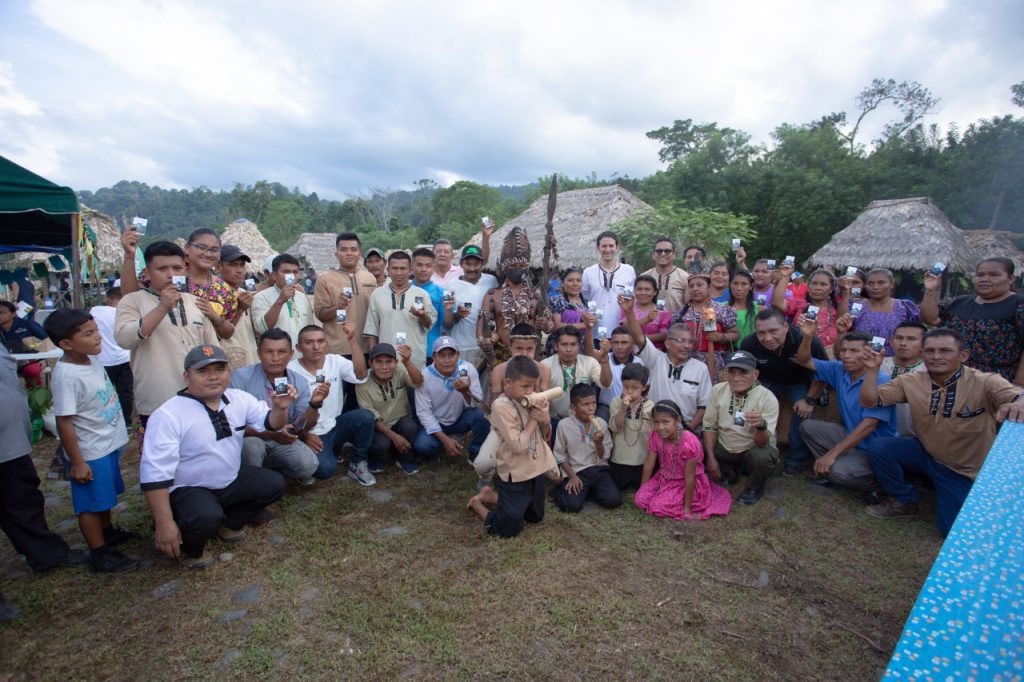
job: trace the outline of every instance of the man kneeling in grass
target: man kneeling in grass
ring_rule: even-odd
[[[272,396],[272,407],[241,390],[227,388],[230,377],[229,359],[220,347],[205,344],[189,351],[184,362],[186,388],[161,406],[150,417],[140,463],[141,488],[155,520],[155,546],[187,568],[203,568],[213,563],[213,557],[206,549],[207,542],[215,536],[226,542],[239,542],[245,538],[244,525],[284,494],[286,484],[283,475],[269,469],[242,464],[242,443],[246,427],[261,430],[279,430],[288,422],[288,408],[298,396],[296,388],[289,384],[286,392]]]

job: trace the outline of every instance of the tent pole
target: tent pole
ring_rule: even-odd
[[[79,237],[80,213],[73,213],[71,222],[72,224],[72,261],[71,284],[72,306],[76,308],[83,308],[82,298],[81,263],[79,248]]]

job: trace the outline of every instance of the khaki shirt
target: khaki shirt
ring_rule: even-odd
[[[644,464],[649,453],[649,439],[652,427],[652,412],[654,404],[651,400],[644,400],[637,416],[636,407],[632,407],[629,413],[625,415],[622,427],[616,429],[617,414],[623,410],[622,396],[616,396],[610,406],[610,415],[609,426],[614,436],[614,446],[611,461],[617,464],[635,466]]]
[[[530,480],[544,474],[556,466],[552,452],[539,426],[529,439],[522,433],[529,418],[528,410],[502,395],[493,404],[490,418],[492,429],[500,439],[496,454],[496,460],[498,475],[502,480],[510,482],[521,482]]]
[[[878,387],[878,405],[909,404],[914,428],[919,439],[927,452],[937,461],[973,480],[980,470],[995,438],[998,426],[995,417],[1000,406],[1010,402],[1023,392],[998,374],[981,372],[964,366],[941,386],[935,384],[927,372],[904,374]]]
[[[367,340],[362,336],[372,293],[377,287],[376,279],[370,272],[359,269],[353,275],[335,268],[319,274],[315,287],[313,305],[314,315],[318,316],[320,310],[337,306],[346,287],[351,288],[353,296],[346,309],[347,319],[354,327],[355,337],[359,342],[364,353],[368,352]],[[349,341],[344,335],[336,321],[320,321],[324,329],[328,352],[343,355],[351,355],[352,351]]]
[[[704,413],[703,430],[717,432],[719,442],[726,451],[736,454],[746,452],[755,446],[754,437],[755,429],[750,426],[739,426],[735,424],[735,412],[741,410],[745,412],[759,412],[765,420],[770,437],[769,444],[775,446],[776,438],[775,434],[779,413],[778,401],[772,392],[759,384],[752,387],[743,398],[735,398],[727,382],[722,382],[712,387],[711,398]]]
[[[235,331],[231,338],[218,340],[220,345],[230,360],[230,369],[235,370],[259,362],[256,341],[249,310],[245,310],[242,314],[236,314],[233,324]]]
[[[664,300],[668,311],[673,312],[682,308],[688,300],[688,273],[684,269],[678,267],[667,275],[658,273],[657,268],[653,268],[643,273],[654,278],[658,283],[658,292],[655,299]]]
[[[577,358],[575,365],[568,372],[564,372],[557,354],[544,359],[541,363],[548,365],[550,372],[550,384],[548,388],[558,386],[563,388],[564,392],[562,396],[550,401],[550,411],[553,418],[565,418],[569,416],[570,408],[570,401],[569,394],[572,387],[578,384],[587,383],[594,385],[597,389],[610,387],[600,383],[601,366],[599,361],[591,356],[580,353]]]
[[[595,418],[602,432],[603,457],[597,457],[596,446],[591,437],[594,427],[592,423],[582,423],[573,415],[559,421],[555,439],[554,452],[555,459],[558,464],[568,463],[573,472],[577,473],[590,467],[606,465],[612,453],[612,436],[605,421],[599,417]]]
[[[407,387],[419,387],[412,383],[408,372],[404,365],[398,364],[388,385],[381,385],[373,375],[371,370],[365,382],[356,385],[355,390],[359,406],[370,411],[376,419],[382,421],[389,426],[393,426],[401,418],[412,414],[409,403]]]
[[[363,330],[365,336],[375,337],[377,341],[396,345],[396,333],[401,332],[406,334],[406,343],[412,350],[412,360],[416,366],[422,368],[426,366],[428,328],[422,326],[418,318],[410,312],[418,296],[422,299],[425,311],[432,327],[438,316],[429,294],[419,286],[411,285],[401,294],[396,294],[390,285],[376,288],[371,295],[367,318]]]

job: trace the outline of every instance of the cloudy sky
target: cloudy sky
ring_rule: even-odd
[[[1,0],[0,5],[0,154],[75,189],[95,189],[127,178],[168,187],[225,188],[266,178],[336,199],[375,187],[407,187],[420,178],[520,184],[549,173],[644,176],[658,169],[657,148],[643,133],[683,117],[737,127],[763,142],[779,122],[805,123],[833,111],[851,111],[853,97],[876,76],[921,82],[942,100],[941,111],[928,122],[966,124],[981,117],[1012,112],[1008,86],[1024,79],[1024,4],[1017,0],[906,0],[709,2],[693,0],[634,2],[441,2],[193,0]],[[893,111],[875,114],[878,126]]]

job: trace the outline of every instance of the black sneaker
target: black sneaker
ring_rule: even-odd
[[[114,526],[103,528],[104,539],[105,543],[108,547],[113,547],[135,540],[141,539],[140,535],[122,528]]]
[[[803,471],[805,465],[801,462],[785,462],[783,474],[789,476],[799,476]]]
[[[737,483],[739,479],[738,473],[734,469],[722,475],[720,485],[725,487],[729,487]]]
[[[60,562],[45,568],[39,569],[33,568],[34,573],[43,573],[52,569],[77,566],[85,564],[90,561],[90,552],[83,550],[69,549],[66,555]]]
[[[741,494],[737,499],[737,503],[745,505],[752,505],[758,502],[764,494],[764,489],[762,488],[756,489],[748,488],[741,493]]]
[[[94,573],[123,573],[132,571],[138,568],[140,563],[139,560],[128,557],[117,550],[108,549],[108,550],[92,556],[91,561],[91,568]]]
[[[886,495],[879,491],[867,491],[861,495],[861,501],[866,505],[871,506],[883,504],[886,499]]]

